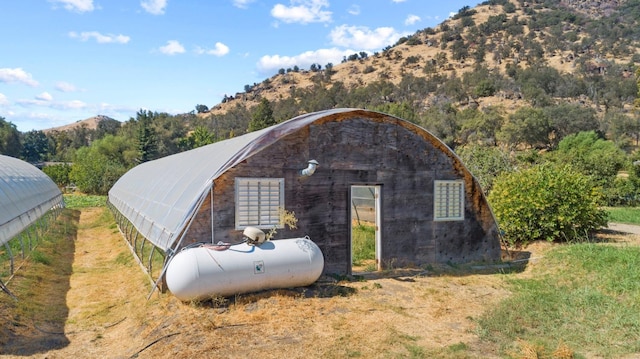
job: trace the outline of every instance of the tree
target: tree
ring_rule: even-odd
[[[507,153],[496,146],[486,146],[470,144],[466,146],[456,149],[456,153],[458,154],[469,170],[478,180],[485,194],[488,194],[491,190],[495,179],[504,173],[513,171],[516,166],[514,162]]]
[[[49,142],[46,136],[43,131],[33,130],[24,134],[23,138],[22,157],[25,161],[32,163],[36,163],[42,161],[46,159],[49,152],[48,146]]]
[[[416,113],[416,109],[411,106],[408,102],[404,101],[399,103],[385,103],[374,107],[373,110],[376,111],[386,113],[403,119],[415,123],[419,122]]]
[[[583,131],[593,131],[598,130],[599,125],[595,114],[595,110],[589,107],[581,106],[577,104],[562,103],[557,105],[546,107],[542,110],[548,119],[554,134],[552,141],[553,146],[557,145],[565,136]]]
[[[612,140],[622,148],[635,146],[639,146],[640,134],[640,113],[636,111],[629,113],[617,109],[613,109],[604,114],[602,131],[610,135]]]
[[[127,170],[133,166],[133,161],[137,154],[135,147],[132,142],[121,136],[117,136],[107,135],[104,139],[94,141],[90,147],[83,147],[77,150],[73,165],[69,176],[71,181],[76,184],[77,187],[82,193],[103,195],[107,193],[112,186]]]
[[[97,124],[95,135],[95,139],[100,139],[108,135],[116,135],[121,127],[121,122],[114,119],[110,118],[103,117]]]
[[[210,131],[204,126],[197,126],[192,133],[189,134],[184,140],[186,149],[192,149],[207,145],[215,142],[214,137],[214,133]]]
[[[42,169],[44,173],[48,175],[54,182],[59,187],[64,187],[70,184],[70,179],[69,175],[71,171],[71,166],[65,163],[66,164],[58,164],[54,165],[46,166]]]
[[[497,145],[496,140],[496,134],[500,129],[505,121],[500,108],[492,107],[486,107],[481,111],[472,108],[468,108],[457,113],[457,119],[461,126],[460,136],[461,138],[461,143],[476,143]]]
[[[67,162],[72,162],[73,156],[76,149],[72,146],[73,141],[69,131],[59,131],[51,131],[46,134],[49,140],[49,146],[51,157],[50,159],[54,161]]]
[[[142,163],[154,159],[157,152],[157,139],[151,123],[154,114],[150,111],[140,110],[137,114],[137,126],[138,124],[137,135],[138,162]]]
[[[95,131],[88,128],[85,123],[81,125],[73,128],[71,132],[71,141],[72,139],[71,148],[77,149],[85,146],[89,146],[90,142]]]
[[[545,146],[549,146],[549,135],[551,131],[549,120],[541,109],[526,107],[521,107],[514,113],[509,115],[506,123],[498,133],[498,138],[503,142],[513,147],[520,145],[525,145],[533,147]]]
[[[20,139],[20,133],[14,124],[10,122],[5,121],[5,118],[0,116],[0,154],[1,154],[13,157],[19,157],[22,149]]]
[[[460,127],[456,115],[458,111],[450,102],[444,102],[428,109],[421,118],[420,123],[421,125],[432,133],[450,147],[453,148],[459,143]]]
[[[205,105],[199,104],[195,106],[195,108],[197,113],[205,113],[209,112],[209,108]]]
[[[151,127],[155,140],[156,145],[155,152],[153,159],[163,157],[177,153],[181,151],[180,144],[180,139],[185,137],[187,133],[186,122],[184,118],[177,116],[173,116],[165,112],[160,113],[154,112],[151,117]]]
[[[249,123],[248,131],[251,132],[265,128],[269,127],[277,123],[273,115],[273,111],[270,103],[266,98],[262,98],[260,102],[256,107],[251,116],[251,120]]]

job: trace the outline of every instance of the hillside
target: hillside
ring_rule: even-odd
[[[82,120],[80,120],[71,124],[66,125],[47,129],[43,130],[45,134],[57,131],[61,132],[72,131],[76,129],[83,128],[90,130],[96,130],[100,121],[107,120],[116,121],[108,116],[98,115]]]
[[[450,99],[461,108],[470,105],[480,109],[492,106],[501,106],[509,112],[530,103],[519,86],[511,84],[516,70],[544,65],[554,69],[560,74],[579,77],[590,76],[615,71],[619,79],[633,77],[633,68],[640,60],[638,17],[640,6],[637,0],[616,0],[602,1],[580,0],[532,1],[510,0],[491,0],[471,9],[460,9],[459,13],[434,28],[423,29],[372,55],[356,54],[338,64],[321,64],[310,70],[281,69],[278,73],[259,84],[245,85],[246,91],[227,96],[222,103],[214,105],[208,113],[200,114],[202,118],[226,114],[238,106],[251,109],[264,98],[274,103],[292,99],[300,103],[300,96],[320,86],[329,91],[339,85],[349,91],[355,91],[384,82],[398,86],[412,77],[432,80],[437,77],[446,77],[437,81],[439,88],[446,87],[446,81],[465,78],[465,74],[473,74],[480,67],[492,77],[501,76],[496,92],[479,96],[473,92],[473,81],[468,79],[460,85],[465,96]],[[426,108],[442,101],[442,95],[434,89],[418,94],[420,103],[414,104],[417,108]],[[600,100],[592,98],[586,101],[593,107],[601,106]],[[389,103],[401,101],[397,96],[385,96],[385,101]],[[628,109],[631,103],[626,98],[621,106]],[[572,98],[570,102],[584,102],[584,98]]]
[[[309,69],[293,68],[279,69],[276,74],[258,83],[244,85],[244,91],[226,95],[219,104],[196,106],[198,112],[178,115],[150,112],[141,117],[149,117],[162,145],[159,157],[180,151],[176,143],[201,126],[216,141],[246,133],[253,115],[261,102],[267,101],[276,123],[301,114],[339,107],[355,107],[387,112],[422,126],[453,148],[470,143],[471,137],[480,142],[513,146],[522,145],[522,139],[508,134],[509,130],[508,117],[524,107],[544,111],[550,123],[544,135],[552,140],[538,139],[525,147],[553,147],[563,136],[580,131],[597,130],[616,142],[639,143],[640,131],[633,123],[633,104],[638,94],[636,69],[640,61],[640,0],[489,0],[473,8],[466,7],[434,28],[421,29],[374,54],[362,52],[347,56],[338,64],[313,64]],[[99,116],[47,131],[45,132],[95,127]],[[492,113],[501,118],[483,129],[469,119]],[[111,126],[105,133],[117,133],[117,126]],[[576,124],[578,118],[586,118],[589,123]],[[562,117],[569,118],[575,123],[562,123]],[[131,135],[136,130],[129,128],[123,132]],[[85,138],[73,143],[90,143]],[[65,143],[63,138],[52,141]],[[63,143],[60,153],[66,153]],[[468,109],[476,112],[463,113]]]

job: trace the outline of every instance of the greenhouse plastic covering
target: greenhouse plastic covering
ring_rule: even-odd
[[[336,109],[303,115],[262,130],[254,132],[141,164],[130,170],[117,181],[109,192],[109,202],[133,224],[137,231],[156,246],[165,251],[172,248],[178,237],[198,210],[201,203],[208,194],[215,179],[232,167],[281,138],[323,117],[337,113],[353,111],[355,109]]]
[[[51,209],[63,205],[63,198],[62,194],[54,182],[43,172],[31,164],[9,156],[0,155],[0,245],[4,244],[20,233],[44,215]]]

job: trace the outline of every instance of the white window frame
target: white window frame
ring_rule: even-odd
[[[460,180],[435,180],[434,187],[434,221],[459,221],[464,220],[464,204],[465,198],[464,185],[464,181]]]
[[[237,230],[242,230],[249,226],[265,229],[268,228],[284,228],[280,220],[280,212],[284,207],[284,178],[235,178],[235,225]]]

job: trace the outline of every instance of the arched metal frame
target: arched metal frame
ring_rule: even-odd
[[[166,253],[154,245],[138,231],[132,223],[109,202],[107,200],[107,206],[111,211],[121,234],[139,266],[140,266],[147,275],[152,286],[155,286],[156,282],[159,278],[154,278],[153,270],[154,270],[153,262],[154,256],[159,255],[163,258],[163,264],[166,260]],[[147,242],[151,245],[148,256],[145,259],[145,250]]]
[[[9,283],[19,268],[16,264],[16,256],[19,255],[22,261],[26,260],[31,253],[36,249],[39,243],[60,214],[64,207],[64,203],[60,202],[53,207],[42,216],[21,232],[10,240],[5,243],[4,246],[6,253],[6,258],[9,262],[9,269],[7,277],[4,283]],[[17,254],[12,248],[12,243],[18,243],[13,246],[20,248]]]

